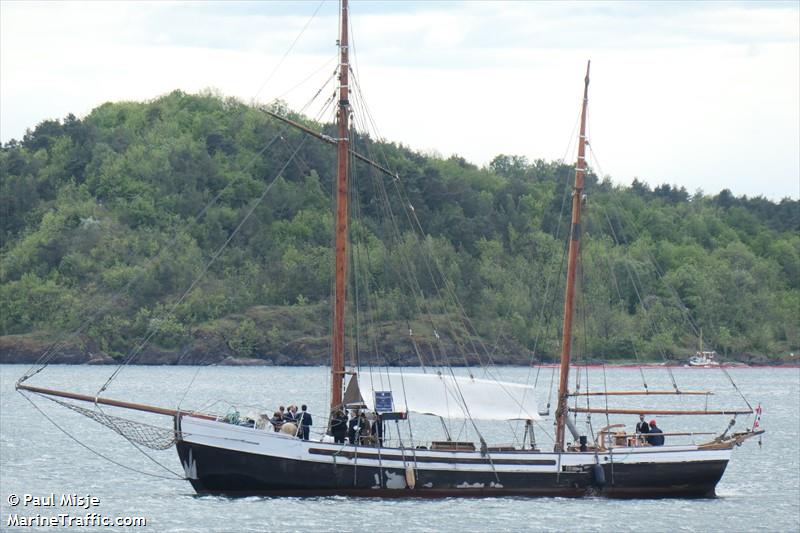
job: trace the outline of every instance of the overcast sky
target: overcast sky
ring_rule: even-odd
[[[362,91],[380,135],[409,147],[446,156],[457,154],[482,166],[501,153],[551,160],[576,157],[569,145],[578,116],[586,59],[592,59],[589,124],[594,169],[622,184],[636,177],[655,186],[665,182],[712,194],[729,187],[735,194],[762,195],[772,199],[800,196],[800,2],[690,3],[666,2],[352,2],[351,9],[355,66]],[[0,137],[4,143],[45,119],[85,114],[105,101],[148,100],[177,89],[193,93],[209,87],[247,101],[270,102],[278,96],[299,110],[325,83],[335,66],[338,2],[90,2],[14,2],[0,1]],[[330,84],[306,111],[315,116],[329,92]],[[305,26],[303,33],[282,63],[282,58]]]

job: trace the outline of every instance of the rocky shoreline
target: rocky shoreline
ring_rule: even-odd
[[[279,350],[268,353],[257,353],[249,357],[238,356],[222,338],[207,334],[197,334],[189,346],[176,350],[168,350],[151,345],[144,348],[133,363],[139,365],[185,365],[252,366],[318,366],[328,364],[328,339],[312,337],[301,338],[287,344]],[[23,335],[0,336],[0,364],[34,364],[54,343]],[[85,338],[64,342],[50,362],[54,364],[87,365],[114,365],[122,362],[105,353],[94,343]],[[773,358],[751,354],[742,354],[722,362],[725,367],[800,367],[800,357]],[[529,365],[531,361],[530,354],[524,350],[507,347],[502,351],[495,352],[492,357],[496,365]],[[646,365],[682,367],[686,360],[658,362],[613,359],[608,361],[592,360],[584,362],[590,364],[606,364],[616,366]],[[392,346],[385,353],[394,353],[394,358],[390,366],[418,366],[419,362],[416,353]],[[460,357],[452,366],[464,365],[464,360]],[[480,361],[467,359],[466,363],[480,365]],[[551,360],[539,363],[553,363]]]
[[[257,349],[249,356],[238,355],[224,336],[206,331],[198,331],[188,345],[180,349],[169,350],[150,344],[143,348],[133,363],[139,365],[188,365],[257,366],[317,366],[329,364],[330,344],[327,337],[303,336],[269,349]],[[28,335],[0,336],[0,364],[34,364],[54,343]],[[89,339],[82,338],[64,342],[50,362],[54,364],[71,364],[112,365],[119,364],[123,359],[111,357]],[[396,339],[384,338],[379,341],[378,349],[384,354],[393,354],[389,366],[419,366],[419,358],[409,343],[397,343]],[[510,344],[497,350],[491,357],[496,364],[523,365],[530,363],[530,353],[516,345]],[[458,346],[443,335],[442,342],[447,353],[458,353]],[[480,361],[475,357],[467,356],[466,363],[480,365]],[[465,363],[464,358],[460,356],[453,366]],[[362,353],[362,362],[367,363],[370,355]],[[386,364],[385,360],[378,364]]]

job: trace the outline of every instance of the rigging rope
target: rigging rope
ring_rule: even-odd
[[[453,289],[451,284],[446,283],[440,284],[437,280],[437,276],[433,275],[435,270],[443,278],[443,270],[437,260],[433,257],[433,263],[437,269],[432,268],[429,262],[426,254],[421,254],[425,266],[433,284],[435,291],[440,297],[445,296],[442,301],[446,301],[448,296],[455,304],[456,310],[460,315],[468,332],[471,324],[458,298]],[[486,446],[485,441],[470,413],[455,377],[452,367],[449,363],[449,357],[441,344],[440,337],[436,330],[435,324],[432,323],[434,329],[434,333],[440,346],[441,354],[447,363],[446,367],[454,378],[455,388],[460,400],[459,404],[474,428],[480,439],[485,449]],[[396,190],[405,201],[402,202],[406,216],[414,231],[413,236],[420,243],[417,231],[424,236],[425,234],[417,217],[412,205],[399,186],[399,179],[396,175],[396,179],[392,180]],[[453,339],[457,346],[461,344],[457,335],[457,330],[447,314],[444,318],[454,332]],[[395,219],[391,215],[392,211],[389,203],[387,200],[385,207],[390,215],[390,219],[394,222],[393,227],[398,237],[401,235]],[[363,95],[361,93],[357,78],[353,72],[353,80],[357,93],[360,97],[360,103],[364,103]],[[376,180],[383,190],[382,199],[388,200],[383,185],[383,180]],[[485,346],[479,341],[484,351],[491,358],[491,356]],[[474,341],[470,338],[470,342],[475,350],[475,354],[478,356],[477,349],[474,345]],[[485,365],[478,355],[479,364]],[[417,283],[412,283],[413,286],[419,287]],[[365,113],[368,117],[369,113],[367,109]],[[400,237],[397,242],[402,242]],[[474,332],[474,327],[471,328]]]
[[[162,253],[166,250],[173,250],[180,235],[177,231],[172,239],[144,264],[144,267],[128,280],[124,287],[117,291],[101,306],[94,311],[86,321],[69,335],[63,339],[50,345],[18,381],[20,383],[41,372],[69,341],[77,337],[85,331],[101,316],[144,275],[162,257]],[[322,0],[276,66],[262,84],[254,96],[254,101],[278,70],[313,20],[325,2]],[[212,205],[216,203],[222,195],[232,184],[229,183],[215,195],[213,199],[206,204],[194,218],[194,222],[198,221]],[[276,135],[261,151],[256,154],[240,170],[245,172],[275,141],[280,135]],[[306,81],[330,62],[329,60],[323,66],[319,68],[310,76],[289,90],[284,95]]]
[[[666,279],[664,272],[659,265],[654,256],[649,250],[644,249],[645,258],[653,268],[658,278],[663,284],[674,299],[682,317],[696,336],[700,336],[700,329],[687,306],[683,302],[677,291]],[[615,209],[617,221],[620,226],[620,232],[623,239],[628,240],[622,232],[623,226],[624,211],[614,195],[608,195],[610,206]],[[725,368],[720,365],[720,369],[726,376],[736,391],[748,407],[752,410],[752,406],[736,384]],[[649,320],[653,332],[658,333],[654,319],[648,313],[629,271],[629,276],[644,311]],[[619,246],[620,242],[613,228],[613,224],[605,208],[603,211],[615,243]],[[675,390],[679,390],[672,368],[666,368]],[[600,170],[599,161],[591,145],[589,145],[590,154]],[[634,221],[627,219],[624,224],[640,232]],[[667,359],[663,347],[659,347],[663,360]],[[637,280],[642,283],[634,265],[633,267]],[[644,381],[644,374],[640,366],[640,371]],[[629,269],[626,261],[625,268]]]
[[[308,137],[304,136],[302,140],[289,158],[277,173],[273,179],[256,200],[236,227],[230,234],[226,240],[217,250],[206,264],[200,273],[172,306],[169,311],[170,313],[177,308],[198,284],[221,254],[257,208],[294,158],[305,143]],[[149,332],[141,342],[127,357],[117,368],[96,393],[98,397],[121,372],[128,365],[138,356],[150,340],[160,329],[160,322],[156,322],[154,327],[151,327]]]
[[[96,309],[80,326],[65,338],[50,345],[37,360],[17,382],[21,383],[45,369],[52,360],[69,341],[77,337],[86,330],[101,316],[117,302],[123,295],[128,293],[132,286],[137,282],[161,260],[165,252],[173,250],[182,233],[176,231],[175,235],[152,257],[145,262],[143,268],[138,270],[121,289],[112,294],[105,304]],[[197,223],[213,205],[217,203],[222,196],[234,183],[228,183],[208,202],[200,210],[194,217],[192,222]],[[276,134],[269,142],[242,167],[240,171],[246,171],[280,138],[280,134]]]
[[[641,295],[640,288],[643,284],[636,268],[630,261],[623,261],[624,268],[628,274],[628,278],[643,312],[654,334],[658,333],[655,320]],[[611,234],[618,247],[622,245],[605,210],[604,215],[609,224]],[[670,367],[665,367],[670,378],[674,389],[677,391],[679,390],[675,377]],[[662,355],[662,360],[667,361],[666,353],[660,344],[658,348]]]
[[[447,352],[437,331],[437,327],[433,317],[431,305],[424,296],[424,292],[416,277],[413,273],[415,264],[406,254],[404,243],[407,241],[400,229],[390,200],[382,179],[376,177],[373,171],[373,186],[377,188],[378,195],[386,215],[383,221],[388,222],[398,246],[397,251],[407,266],[405,270],[396,271],[399,276],[408,286],[414,296],[411,300],[412,304],[431,326],[433,330],[436,344],[445,362],[441,362],[432,348],[431,352],[436,366],[443,368],[450,366],[449,359]],[[359,98],[355,105],[363,105],[364,113],[373,125],[373,129],[377,130],[367,108],[360,90],[357,77],[353,71],[353,83]],[[401,202],[409,220],[408,213],[409,208],[413,213],[413,207],[406,197]],[[464,355],[463,346],[457,336],[453,339],[460,351]],[[457,328],[448,320],[451,330],[456,334]],[[400,178],[395,173],[394,182],[396,186]],[[414,230],[412,236],[421,244]],[[420,307],[420,303],[427,308],[425,312]],[[367,143],[367,149],[369,154],[371,145]],[[386,155],[381,151],[384,161],[386,161]],[[437,285],[437,292],[442,293]],[[427,256],[423,255],[423,259],[427,259]]]
[[[318,5],[299,33],[274,68],[261,85],[252,100],[256,100],[259,95],[281,66],[299,40],[311,23],[326,0],[322,0]]]
[[[609,254],[603,254],[606,260],[611,278],[619,301],[624,302],[621,292],[620,285],[618,280]],[[637,361],[637,367],[642,379],[643,387],[646,391],[648,388],[647,381],[644,374],[639,353],[631,333],[629,340],[635,357]]]
[[[591,408],[590,395],[588,362],[585,357],[589,350],[588,331],[587,311],[593,311],[591,299],[587,298],[585,289],[586,285],[584,274],[585,272],[583,265],[585,265],[583,251],[585,247],[579,247],[579,254],[580,258],[579,263],[581,266],[579,270],[580,288],[578,299],[580,306],[580,312],[579,314],[582,325],[583,346],[579,356],[587,364],[587,368],[584,373],[585,377],[585,390],[586,394],[585,398],[586,408]],[[591,413],[587,413],[586,418],[586,422],[590,435],[594,439],[593,427],[591,423]],[[581,229],[581,240],[583,240],[584,232],[583,226]]]
[[[566,261],[569,244],[568,239],[563,248],[558,269],[552,270],[550,275],[545,278],[545,289],[540,309],[538,322],[541,324],[534,339],[534,343],[531,358],[531,364],[537,355],[540,340],[549,331],[557,294],[556,290],[552,290],[552,298],[548,306],[549,293],[555,282],[560,279]],[[558,242],[560,234],[568,197],[569,185],[565,183],[559,214],[554,236],[554,241]],[[554,384],[555,368],[552,368],[550,385],[547,398],[546,410],[549,415]],[[532,369],[532,365],[528,371],[526,378],[525,385],[529,385]],[[524,400],[527,389],[523,395]],[[571,177],[567,174],[567,180]]]
[[[318,73],[337,59],[337,55],[333,55],[324,63],[305,78],[272,100],[271,104],[276,104],[285,96],[307,82]],[[332,73],[330,78],[326,81],[316,94],[312,100],[321,92],[331,79],[333,79],[338,71],[338,68],[335,68]]]
[[[606,422],[606,426],[610,426],[610,417],[608,411],[609,407],[608,402],[609,395],[607,394],[604,397],[605,406],[606,412],[605,411]],[[603,370],[603,381],[604,389],[606,392],[608,391],[607,382],[607,377],[606,366],[605,361],[602,366]]]
[[[700,336],[699,327],[686,306],[675,288],[667,282],[663,271],[656,260],[654,255],[647,249],[643,250],[647,260],[653,267],[659,279],[663,281],[664,285],[675,299],[684,319],[692,330],[695,336]],[[611,194],[608,199],[616,211],[617,219],[620,224],[620,229],[622,229],[623,223],[623,217],[625,212],[615,197]],[[640,229],[634,221],[628,218],[624,220],[624,225],[633,228],[634,231],[641,233]],[[595,153],[590,146],[591,155],[597,164],[599,170],[600,167],[599,162]]]
[[[405,240],[399,226],[390,200],[382,179],[372,172],[372,179],[373,188],[377,193],[383,212],[379,212],[384,222],[383,226],[388,225],[392,236],[397,244],[396,251],[407,267],[406,269],[392,269],[408,287],[412,294],[411,302],[413,307],[425,318],[435,332],[437,328],[429,307],[425,312],[420,306],[421,304],[428,308],[428,303],[418,279],[413,273],[414,263],[406,253]],[[441,353],[446,355],[446,351],[441,343],[440,337],[436,336],[436,343]],[[438,359],[435,351],[431,350],[431,355],[434,356],[434,361],[437,366],[445,367]],[[394,266],[385,255],[384,260],[384,266]],[[353,80],[359,95],[357,80],[354,75]],[[359,99],[353,103],[358,106],[362,103]],[[369,144],[367,148],[369,154]]]

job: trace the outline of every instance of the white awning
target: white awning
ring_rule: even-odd
[[[464,419],[469,417],[484,420],[540,420],[533,387],[514,383],[447,375],[427,374],[397,374],[362,374],[358,383],[363,401],[370,410],[375,410],[375,391],[392,391],[393,411],[402,412],[407,411],[438,416],[446,418]]]

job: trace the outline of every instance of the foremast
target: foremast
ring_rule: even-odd
[[[340,57],[339,74],[339,98],[337,116],[338,133],[337,140],[336,220],[335,239],[335,286],[334,290],[331,371],[331,412],[341,407],[344,375],[344,347],[348,228],[348,167],[349,145],[349,115],[350,111],[348,79],[349,71],[348,36],[348,0],[341,0],[341,26],[339,44]]]
[[[572,199],[572,212],[565,295],[561,350],[560,375],[557,407],[556,412],[556,430],[554,451],[559,452],[565,450],[565,431],[568,414],[568,400],[569,396],[568,383],[571,353],[576,275],[578,267],[581,229],[580,224],[586,164],[585,159],[586,133],[586,114],[588,102],[588,92],[590,61],[587,66],[580,122],[580,131],[578,145],[578,153]]]

